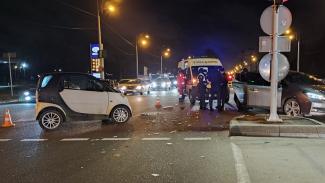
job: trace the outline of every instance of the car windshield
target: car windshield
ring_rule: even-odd
[[[319,79],[311,75],[300,73],[292,73],[287,76],[286,80],[291,83],[295,83],[305,85],[324,85],[324,83]]]
[[[140,84],[141,82],[141,80],[137,79],[124,79],[126,80],[122,80],[118,83],[123,84]]]

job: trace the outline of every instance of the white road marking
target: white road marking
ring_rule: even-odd
[[[13,139],[0,139],[0,142],[6,142],[11,140]]]
[[[162,137],[160,138],[142,138],[143,141],[167,141],[171,139],[172,138]]]
[[[247,169],[245,165],[245,163],[241,150],[236,144],[232,143],[231,143],[233,154],[235,162],[235,166],[237,175],[237,182],[240,183],[249,183],[251,182],[250,179]]]
[[[25,142],[35,142],[46,141],[49,139],[23,139],[20,141]]]
[[[184,138],[185,141],[204,141],[211,140],[211,137],[193,137],[189,138]]]
[[[100,140],[105,141],[126,141],[131,139],[129,138],[103,138]]]
[[[90,139],[88,138],[65,138],[63,139],[59,140],[61,141],[87,141]]]

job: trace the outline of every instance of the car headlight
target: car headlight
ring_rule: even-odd
[[[176,85],[177,85],[177,81],[173,81],[173,84]]]
[[[140,86],[136,86],[136,89],[139,90],[143,87]]]
[[[312,99],[321,100],[325,100],[325,96],[324,95],[315,93],[307,92],[306,94],[308,98]]]
[[[124,90],[126,89],[126,86],[123,86],[119,89]]]
[[[29,96],[30,94],[30,92],[26,91],[22,94],[24,94],[24,96]]]
[[[31,99],[31,97],[30,96],[26,96],[25,99],[25,101],[30,101]]]

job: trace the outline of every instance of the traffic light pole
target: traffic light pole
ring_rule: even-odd
[[[268,119],[268,121],[277,122],[282,122],[277,113],[277,109],[278,89],[278,41],[278,25],[279,18],[278,5],[274,2],[273,9],[273,27],[272,42],[273,40],[272,49],[272,53],[271,72],[271,92],[270,115]]]

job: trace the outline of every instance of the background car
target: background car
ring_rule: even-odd
[[[26,90],[21,93],[19,98],[19,102],[36,102],[36,96],[35,98],[36,88],[32,88],[27,90]]]
[[[170,82],[169,78],[165,78],[164,76],[164,78],[160,77],[161,78],[158,78],[152,81],[151,86],[152,90],[170,90],[171,88],[171,80]]]
[[[139,93],[141,95],[143,95],[145,93],[150,94],[150,83],[147,83],[149,82],[138,79],[122,79],[118,84],[118,88],[121,92],[125,94],[132,93],[132,94]]]
[[[177,78],[173,75],[170,74],[168,77],[171,82],[171,87],[172,87],[176,88],[177,86]]]
[[[306,115],[325,115],[325,84],[319,79],[313,76],[304,73],[298,72],[290,72],[285,79],[281,81],[278,91],[278,108],[283,111],[287,115],[293,116]],[[247,107],[260,107],[265,108],[270,106],[270,83],[266,81],[261,77],[259,73],[253,73],[249,72],[244,74],[238,74],[233,84],[234,94],[234,99],[239,110],[243,109]]]

